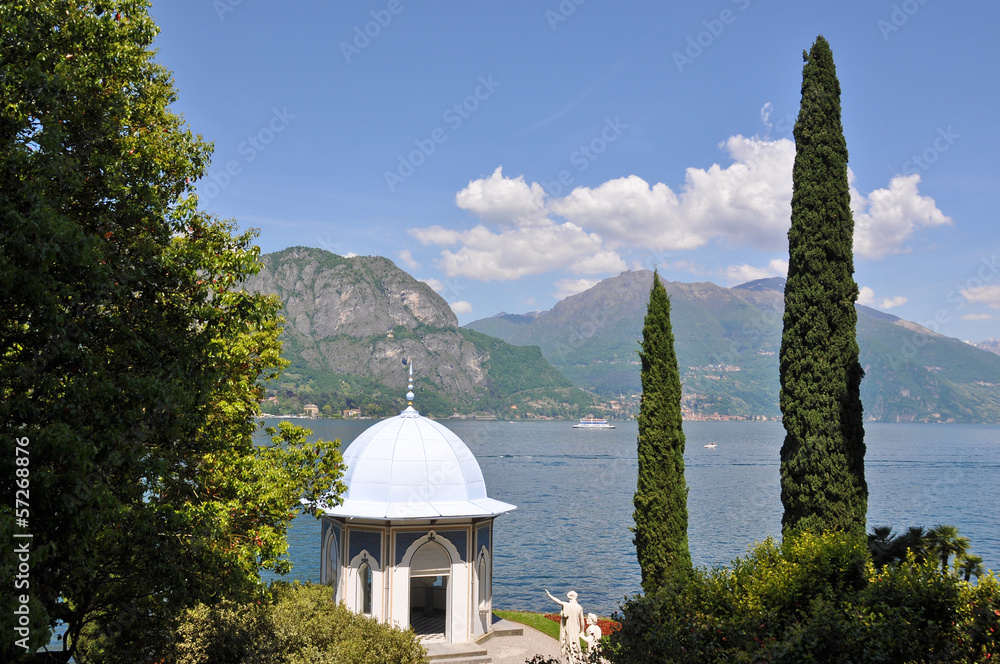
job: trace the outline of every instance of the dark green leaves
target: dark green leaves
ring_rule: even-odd
[[[863,462],[865,452],[860,386],[863,373],[858,360],[855,301],[859,290],[853,278],[853,222],[847,173],[847,150],[840,119],[840,88],[828,42],[820,36],[807,56],[803,70],[802,103],[795,129],[796,157],[793,172],[792,222],[789,232],[789,262],[780,363],[782,412],[786,435],[781,454],[782,501],[785,508],[783,523],[786,528],[811,530],[838,529],[864,534],[867,496]]]
[[[637,491],[634,498],[635,544],[641,569],[643,588],[649,593],[673,579],[685,576],[691,567],[687,535],[687,490],[684,475],[683,455],[685,444],[680,403],[681,388],[670,318],[670,300],[658,276],[655,272],[643,329],[641,360],[642,399],[639,420]]]

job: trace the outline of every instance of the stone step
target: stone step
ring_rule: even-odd
[[[517,636],[522,636],[524,633],[523,625],[504,619],[499,619],[492,624],[490,635],[494,637]]]
[[[437,642],[423,643],[428,655],[428,661],[443,664],[487,664],[492,661],[488,655],[486,649],[476,644],[456,644]]]

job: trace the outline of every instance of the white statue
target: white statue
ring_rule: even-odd
[[[561,660],[566,664],[574,664],[582,660],[580,645],[581,636],[586,628],[582,606],[577,601],[578,593],[571,591],[567,592],[568,602],[564,602],[558,599],[546,590],[546,594],[554,601],[561,605],[560,638],[561,652]]]
[[[603,635],[601,627],[598,624],[598,617],[593,613],[587,614],[587,625],[585,633],[582,638],[587,643],[588,649],[588,654],[594,651],[599,645]]]

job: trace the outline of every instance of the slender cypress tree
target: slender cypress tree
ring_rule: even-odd
[[[859,292],[853,277],[853,226],[847,170],[848,153],[841,123],[840,88],[829,43],[820,35],[804,59],[801,107],[794,129],[796,152],[793,173],[792,219],[789,234],[789,262],[780,357],[781,407],[786,435],[781,451],[781,477],[784,530],[843,530],[864,536],[868,492],[864,474],[865,449],[860,384],[863,376],[856,337],[857,314],[854,305]]]
[[[681,386],[670,319],[670,300],[655,271],[643,331],[643,339],[640,353],[641,367],[642,399],[638,424],[638,472],[637,489],[634,497],[635,543],[645,592],[650,592],[664,585],[667,580],[687,574],[691,567],[687,530],[687,495],[683,458],[685,439],[682,428],[681,403]]]

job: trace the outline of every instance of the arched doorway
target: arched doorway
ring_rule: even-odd
[[[490,631],[492,615],[491,610],[491,583],[488,577],[489,571],[489,566],[487,560],[487,555],[485,549],[480,555],[476,572],[478,611],[481,632],[484,634]]]
[[[340,562],[339,544],[335,534],[331,529],[325,548],[326,554],[321,571],[322,580],[327,584],[332,586],[334,591],[334,601],[339,600]]]
[[[427,541],[413,555],[410,562],[409,623],[417,634],[426,639],[447,639],[450,599],[448,590],[451,573],[451,558],[447,550],[435,541]]]

